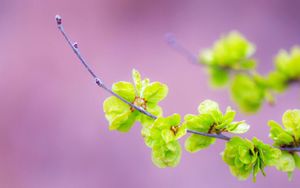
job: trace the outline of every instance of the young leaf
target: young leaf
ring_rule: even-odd
[[[218,67],[210,67],[209,71],[211,76],[211,85],[217,87],[219,87],[223,86],[227,84],[229,80],[229,74],[228,70],[223,69]]]
[[[288,77],[283,73],[279,71],[273,71],[269,73],[266,79],[267,81],[268,87],[273,89],[274,90],[278,92],[282,92],[285,91],[288,86]]]
[[[155,165],[160,168],[171,167],[175,167],[179,164],[181,157],[181,149],[180,144],[176,141],[174,141],[167,144],[165,143],[161,144],[157,144],[153,147],[152,152],[152,160]]]
[[[143,92],[142,97],[146,98],[149,103],[157,104],[158,102],[162,100],[167,96],[168,92],[168,87],[164,84],[162,84],[158,82],[154,82],[145,87],[145,88]]]
[[[246,75],[240,74],[241,75],[236,75],[232,83],[231,88],[231,94],[233,99],[243,111],[248,112],[254,112],[258,110],[261,106],[265,96],[265,88],[261,87],[256,83],[254,79]]]
[[[198,112],[201,114],[208,114],[215,111],[219,112],[219,105],[214,101],[210,100],[206,100],[204,101],[200,104],[198,108]]]
[[[233,122],[228,125],[226,130],[229,132],[236,134],[241,134],[245,133],[250,129],[250,125],[249,125],[242,121],[238,122]]]
[[[135,97],[135,89],[133,85],[134,84],[132,84],[128,82],[121,81],[121,82],[114,83],[112,87],[112,91],[113,91],[119,95],[121,96],[128,101],[133,101]]]
[[[298,154],[296,153],[293,154],[293,155],[295,162],[296,167],[299,169],[300,169],[300,158]]]
[[[300,48],[298,47],[293,47],[290,52],[290,54],[288,54],[288,52],[284,50],[281,50],[275,58],[276,71],[283,73],[287,78],[287,80],[298,80],[300,77]]]
[[[215,142],[216,139],[214,138],[198,135],[191,135],[185,142],[185,149],[190,152],[193,153],[206,148],[208,147]]]
[[[128,124],[132,123],[131,120],[131,118],[129,118],[130,113],[131,113],[130,109],[127,104],[126,104],[117,98],[113,96],[106,99],[103,104],[103,111],[104,109],[106,119],[109,121],[110,126],[110,130],[118,130],[120,127],[120,120],[117,119],[120,119],[122,117],[123,121],[121,122],[124,124]]]
[[[293,134],[297,140],[300,139],[300,110],[289,110],[285,112],[282,118],[282,121],[284,126],[287,130],[288,132]]]
[[[291,134],[290,134],[282,128],[279,124],[274,121],[269,121],[268,124],[270,128],[270,132],[269,137],[274,141],[274,145],[277,146],[286,146],[291,145],[294,141],[294,140]]]
[[[296,167],[295,161],[293,155],[287,152],[282,152],[282,153],[279,159],[276,164],[277,171],[278,170],[285,172],[293,172]]]
[[[181,119],[179,114],[173,114],[173,115],[166,117],[167,118],[161,117],[157,118],[154,122],[151,128],[149,136],[153,138],[151,139],[156,139],[160,140],[161,139],[166,143],[167,143],[178,140],[180,138],[186,134],[186,129],[184,125],[180,126],[180,119]]]

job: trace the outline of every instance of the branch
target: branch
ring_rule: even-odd
[[[76,42],[72,43],[71,40],[66,33],[63,26],[61,16],[57,15],[55,17],[58,28],[69,45],[80,61],[80,62],[87,70],[90,74],[95,80],[97,85],[102,88],[109,93],[140,112],[154,119],[157,119],[157,117],[140,107],[133,104],[114,92],[105,85],[102,79],[99,78],[90,67],[88,63],[86,61],[81,54],[79,50],[78,43]],[[219,134],[212,134],[190,130],[187,130],[187,132],[204,136],[222,139],[225,140],[230,140],[230,138],[226,136]],[[195,56],[190,58],[195,58],[194,60],[197,61]],[[186,54],[188,54],[188,52],[186,49]],[[184,48],[181,49],[184,50]]]
[[[192,130],[187,130],[188,134],[189,133],[195,134],[203,136],[211,137],[223,140],[229,141],[231,138],[226,136],[222,134],[213,134],[201,132],[196,131]]]
[[[300,147],[280,147],[279,149],[283,151],[292,152],[300,152]]]
[[[64,29],[61,16],[57,15],[56,15],[55,19],[56,19],[57,26],[60,31],[64,37],[68,44],[76,55],[80,61],[80,62],[87,70],[90,74],[95,80],[96,84],[112,95],[116,97],[133,108],[146,115],[154,119],[158,118],[154,115],[148,112],[142,108],[133,104],[114,92],[105,85],[102,79],[99,78],[90,67],[79,51],[78,43],[76,42],[72,43],[70,38],[68,36],[64,30]],[[213,134],[201,132],[196,131],[187,129],[187,132],[190,133],[205,136],[219,139],[227,141],[229,141],[231,138],[222,134]],[[189,54],[188,50],[187,50],[176,43],[176,39],[171,35],[169,35],[168,38],[168,43],[171,44],[183,53],[187,55],[188,53],[190,58],[194,61],[197,60],[195,56],[191,54]],[[282,148],[282,147],[278,149],[281,149],[282,151],[295,152],[300,152],[300,148]]]

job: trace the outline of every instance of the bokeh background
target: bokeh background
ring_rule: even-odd
[[[136,125],[128,134],[108,131],[108,125],[102,110],[102,103],[108,95],[97,86],[80,64],[61,36],[56,27],[54,16],[60,13],[64,20],[65,28],[71,37],[78,42],[82,52],[95,70],[105,81],[108,85],[120,80],[131,80],[131,68],[136,68],[145,76],[168,84],[170,91],[168,97],[161,103],[165,116],[177,112],[183,115],[187,113],[195,113],[199,103],[208,98],[219,102],[223,110],[228,104],[237,109],[226,89],[215,90],[208,86],[208,77],[203,67],[192,64],[168,47],[164,40],[164,34],[172,31],[187,48],[196,53],[201,49],[208,47],[222,34],[234,29],[238,30],[258,46],[255,57],[260,61],[258,71],[266,74],[272,67],[273,58],[280,48],[288,49],[292,46],[300,43],[300,0],[229,0],[225,1],[205,0],[74,0],[0,0],[0,92],[0,188],[96,188],[171,187],[175,188],[184,187],[194,188],[199,187],[274,187],[300,187],[300,174],[298,170],[290,183],[285,174],[270,168],[266,169],[267,177],[259,176],[255,185],[251,180],[239,181],[230,174],[227,165],[223,163],[219,154],[224,147],[224,141],[219,141],[209,149],[193,154],[183,152],[181,163],[176,168],[162,169],[156,168],[151,161],[151,152],[144,144],[140,134],[140,125]],[[256,136],[269,144],[267,121],[271,119],[281,121],[281,116],[286,109],[300,107],[299,86],[294,86],[286,93],[278,96],[277,106],[271,107],[265,104],[259,114],[252,115],[238,114],[237,119],[246,119],[252,126],[246,137]]]

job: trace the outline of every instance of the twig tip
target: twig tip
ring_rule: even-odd
[[[61,25],[62,23],[62,19],[60,15],[56,15],[55,18],[58,25]]]

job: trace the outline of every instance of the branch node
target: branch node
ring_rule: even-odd
[[[78,43],[76,42],[74,42],[73,45],[74,48],[78,49]]]
[[[99,78],[95,78],[96,84],[100,86],[101,88],[104,84],[103,81],[100,79]]]

